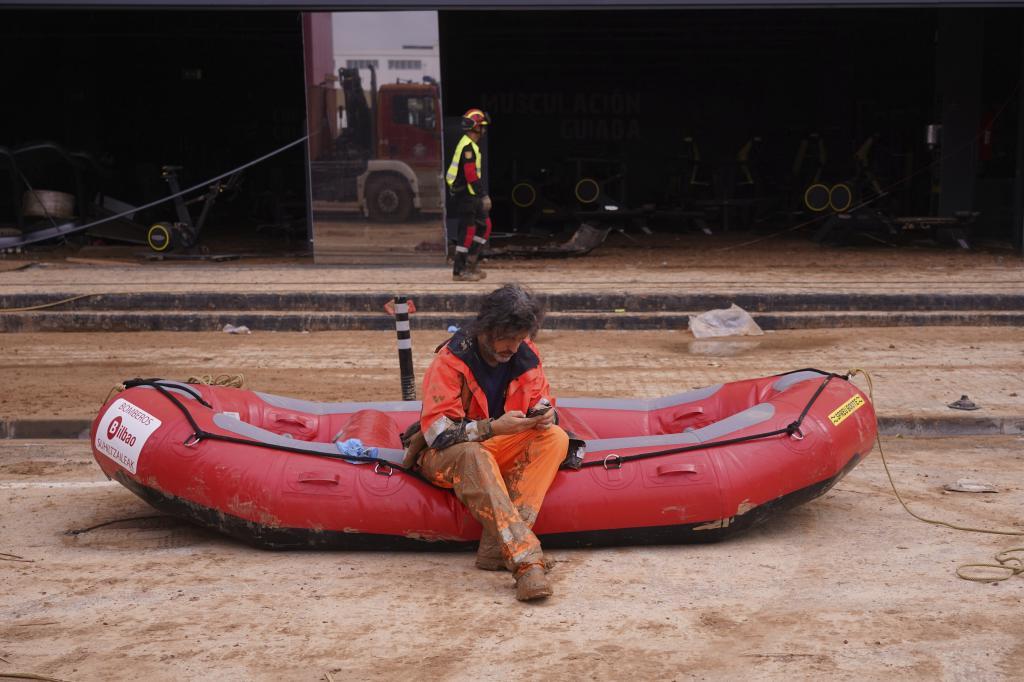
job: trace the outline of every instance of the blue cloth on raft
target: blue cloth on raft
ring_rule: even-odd
[[[343,441],[336,441],[335,444],[339,452],[347,458],[353,458],[346,460],[355,463],[367,463],[358,461],[361,458],[379,458],[379,448],[375,447],[366,447],[359,438],[351,438]]]

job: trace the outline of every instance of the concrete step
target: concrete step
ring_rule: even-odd
[[[998,293],[929,294],[925,293],[892,294],[880,293],[791,293],[766,291],[762,293],[709,294],[697,293],[676,293],[614,294],[599,292],[541,294],[550,312],[581,313],[625,311],[636,313],[699,311],[727,307],[733,302],[751,313],[859,311],[1002,311],[1007,312],[1024,310],[1024,294]],[[379,313],[386,301],[403,292],[379,290],[365,293],[326,292],[236,293],[220,291],[126,293],[93,294],[73,291],[42,294],[23,293],[0,295],[0,311],[25,308],[62,312],[71,311],[268,311],[354,313]],[[433,292],[412,296],[419,310],[441,313],[476,313],[483,293]]]
[[[394,330],[394,319],[383,312],[339,312],[255,311],[243,309],[220,310],[156,311],[36,311],[0,314],[0,332],[131,331],[220,331],[225,324],[244,325],[254,332]],[[866,310],[753,312],[753,317],[764,330],[913,326],[1024,326],[1024,309],[1011,311],[993,310],[909,311]],[[687,329],[689,316],[699,314],[699,310],[684,310],[677,312],[636,312],[625,309],[620,312],[609,310],[597,312],[549,312],[543,326],[549,329],[605,329],[610,330]],[[411,315],[411,328],[416,329],[446,329],[451,325],[461,326],[474,316],[466,312],[421,312]]]

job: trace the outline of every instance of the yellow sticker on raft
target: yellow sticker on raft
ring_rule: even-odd
[[[845,403],[830,414],[829,418],[833,425],[838,426],[848,417],[865,404],[866,401],[858,394]]]

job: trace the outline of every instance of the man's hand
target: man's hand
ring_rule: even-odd
[[[549,429],[555,422],[555,410],[553,407],[537,417],[536,429]]]
[[[525,417],[524,413],[516,410],[506,412],[500,417],[492,421],[491,426],[493,435],[509,435],[519,433],[535,427],[543,420],[547,418],[551,411],[547,414],[531,418]],[[553,415],[549,418],[553,421]]]
[[[481,200],[482,206],[484,212],[489,214],[492,208],[492,201],[489,195],[484,195]]]

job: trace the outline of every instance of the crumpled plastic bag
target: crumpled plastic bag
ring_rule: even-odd
[[[250,334],[251,330],[247,326],[243,325],[238,326],[228,323],[223,326],[222,331],[226,333],[233,334]]]
[[[689,316],[689,329],[696,338],[731,336],[763,335],[763,331],[746,311],[735,304],[731,304],[728,309],[713,309],[695,316]]]

